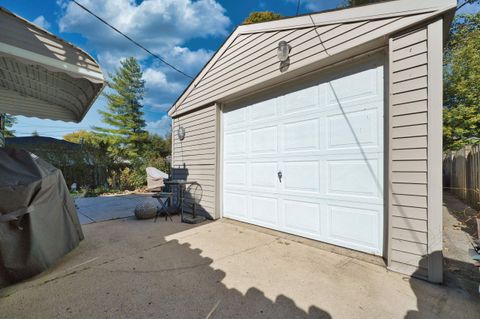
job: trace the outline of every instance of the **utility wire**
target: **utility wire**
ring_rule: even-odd
[[[75,0],[71,0],[71,1],[84,10],[115,31],[127,39],[134,44],[148,53],[179,73],[193,80],[193,77],[187,74],[174,66],[158,55],[152,52],[136,41],[113,26],[105,20],[97,15],[87,8]]]
[[[467,4],[472,4],[472,2],[467,0],[465,0],[461,5],[456,8],[456,11],[460,10],[461,8]]]
[[[301,0],[297,0],[296,17],[297,15],[298,17],[300,5]]]

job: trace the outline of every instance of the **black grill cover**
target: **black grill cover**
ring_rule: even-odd
[[[70,196],[61,171],[33,154],[23,150],[8,148],[0,148],[0,288],[35,275],[43,271],[53,264],[60,258],[78,246],[79,242],[84,238],[73,200]]]

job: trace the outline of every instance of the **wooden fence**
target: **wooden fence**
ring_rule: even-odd
[[[444,153],[443,162],[443,184],[444,188],[452,193],[458,198],[473,208],[480,209],[480,145],[475,145],[473,146],[466,146],[462,149],[457,151],[449,151]]]

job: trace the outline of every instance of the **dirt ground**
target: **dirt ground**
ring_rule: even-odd
[[[480,273],[477,267],[474,266],[474,261],[469,257],[469,252],[472,248],[472,239],[477,238],[476,225],[474,217],[478,212],[454,197],[454,196],[447,192],[443,195],[444,201],[443,215],[444,261],[445,267],[444,271],[446,284],[453,287],[458,287],[467,290],[470,294],[479,296]]]

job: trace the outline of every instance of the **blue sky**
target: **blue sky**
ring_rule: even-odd
[[[244,0],[240,1],[188,0],[80,0],[78,1],[145,46],[192,76],[197,73],[219,47],[234,28],[252,11],[274,11],[286,16],[295,15],[297,0]],[[21,16],[42,26],[60,37],[81,47],[95,57],[105,73],[112,73],[119,64],[120,59],[130,56],[137,57],[143,67],[147,90],[144,102],[145,117],[147,122],[147,130],[163,135],[169,130],[170,120],[166,114],[167,109],[189,83],[189,79],[171,70],[152,58],[68,0],[44,0],[40,1],[22,0],[0,0],[0,5]],[[28,136],[35,130],[41,135],[59,138],[68,133],[80,129],[89,129],[95,125],[102,125],[98,110],[105,107],[105,99],[99,98],[82,122],[78,124],[22,117],[18,117],[18,123],[14,128],[19,136]],[[301,0],[300,13],[336,8],[344,0]],[[465,6],[462,12],[473,12],[479,9],[479,4]]]

